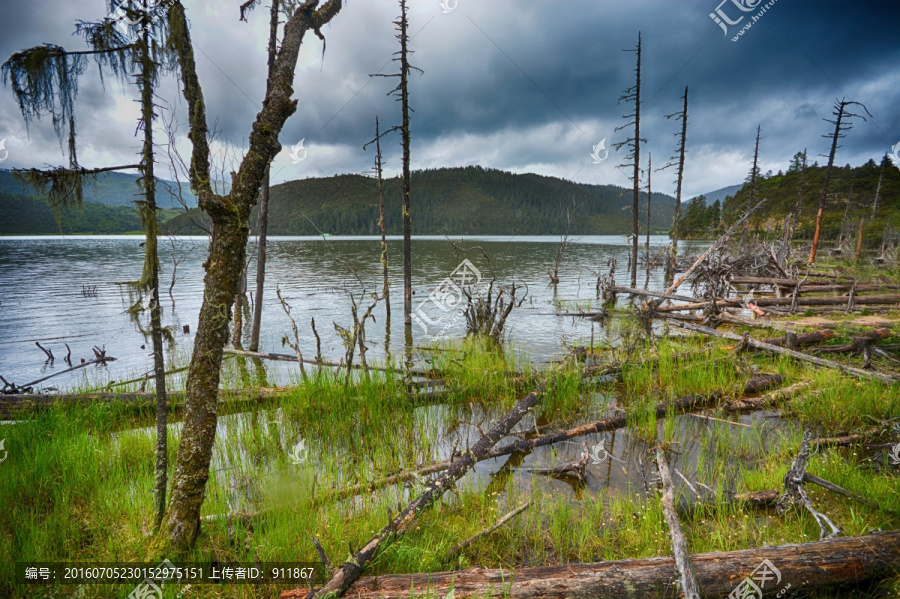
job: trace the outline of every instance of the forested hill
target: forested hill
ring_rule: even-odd
[[[632,191],[617,186],[581,184],[536,174],[516,174],[479,167],[433,169],[413,172],[411,179],[413,230],[415,234],[493,234],[508,235],[531,234],[559,234],[565,223],[565,210],[572,207],[573,197],[576,207],[571,234],[625,234],[631,230]],[[370,235],[378,233],[379,204],[376,180],[358,175],[340,175],[326,178],[313,178],[280,184],[271,189],[270,212],[268,232],[272,235],[314,235],[320,232],[339,235]],[[388,234],[401,235],[401,187],[399,177],[385,180],[386,223]],[[673,197],[654,193],[651,208],[651,227],[654,232],[667,232],[671,227],[674,205]],[[199,214],[181,215],[165,224],[164,229],[170,233],[197,233],[190,218],[198,219]],[[646,209],[646,194],[641,193],[641,230],[645,231]],[[255,225],[256,213],[255,209],[250,223]]]
[[[900,171],[886,155],[878,164],[873,159],[858,167],[844,166],[833,167],[823,220],[823,235],[833,239],[839,237],[843,225],[845,236],[851,229],[856,233],[861,217],[866,217],[865,238],[880,240],[886,226],[900,229]],[[796,233],[797,238],[808,239],[812,237],[826,170],[824,166],[813,163],[801,172],[799,154],[794,157],[787,171],[774,174],[770,172],[758,175],[755,198],[767,200],[752,216],[751,225],[754,229],[780,231],[787,217],[794,212],[799,193],[800,198],[799,223]],[[708,203],[702,196],[690,200],[684,207],[680,230],[685,236],[710,237],[738,218],[746,208],[750,191],[750,185],[745,183],[741,189],[721,202]],[[883,173],[883,177],[877,209],[872,215],[878,183]]]

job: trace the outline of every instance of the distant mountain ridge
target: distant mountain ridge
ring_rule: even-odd
[[[618,186],[584,184],[536,174],[517,174],[475,166],[468,167],[431,169],[413,172],[411,177],[413,230],[415,234],[497,234],[506,235],[559,234],[565,225],[566,212],[575,200],[576,207],[570,233],[575,235],[598,234],[625,234],[631,231],[632,191]],[[313,178],[288,182],[271,187],[268,232],[272,235],[315,235],[321,232],[337,235],[372,235],[380,233],[377,184],[374,179],[353,173],[324,178]],[[402,234],[400,178],[385,179],[386,225],[388,234]],[[651,209],[651,229],[656,233],[670,230],[674,209],[674,197],[654,192]],[[169,220],[162,228],[168,233],[197,233],[202,231],[192,223],[206,221],[198,209]],[[646,193],[641,192],[641,232],[646,230]],[[255,228],[257,209],[253,210],[251,226]]]
[[[733,196],[742,189],[744,184],[737,184],[728,186],[702,194],[705,198],[706,204],[711,205],[718,201],[724,203],[727,196]]]

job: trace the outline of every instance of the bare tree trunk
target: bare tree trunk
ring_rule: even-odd
[[[389,291],[388,250],[387,246],[383,180],[382,156],[380,148],[380,130],[378,117],[376,115],[376,171],[378,183],[379,201],[379,223],[381,234],[381,259],[383,279],[383,290],[382,294],[385,301],[387,327],[389,330],[390,324],[391,311]]]
[[[256,278],[256,292],[249,350],[258,352],[263,302],[266,262],[266,254],[270,177],[270,168],[267,167],[262,183],[258,219],[258,256]],[[268,47],[268,71],[267,82],[271,80],[275,63],[280,0],[271,0],[270,19],[270,29]],[[267,95],[269,90],[267,83]]]
[[[650,268],[650,246],[651,224],[652,183],[652,154],[648,153],[648,174],[647,191],[648,199],[647,203],[646,240],[645,244],[646,260],[646,270],[649,276]]]
[[[640,31],[637,49],[636,84],[635,93],[635,129],[633,183],[633,204],[632,209],[633,215],[631,264],[631,287],[637,287],[637,269],[639,222],[639,200],[640,178],[640,138],[641,80],[642,41]]]
[[[411,224],[410,201],[410,129],[408,81],[410,66],[408,59],[408,25],[406,0],[400,0],[401,16],[398,24],[401,47],[400,56],[400,88],[402,111],[402,125],[401,129],[403,156],[402,174],[403,196],[403,222],[404,282],[404,322],[407,327],[411,327],[412,302],[411,297]]]
[[[185,417],[173,480],[172,495],[163,523],[153,543],[152,551],[157,554],[185,553],[199,533],[201,508],[209,475],[209,466],[216,434],[218,389],[223,350],[228,338],[229,317],[246,253],[249,215],[270,162],[281,149],[278,137],[286,121],[296,110],[297,102],[292,99],[294,74],[300,47],[307,31],[311,29],[316,33],[342,9],[342,0],[330,0],[318,10],[298,10],[286,23],[282,42],[269,83],[267,97],[252,129],[249,148],[233,178],[231,192],[226,196],[215,195],[211,189],[206,117],[202,90],[198,79],[186,16],[180,0],[176,0],[168,7],[169,26],[179,58],[184,93],[189,112],[190,136],[193,147],[191,163],[191,188],[198,196],[198,204],[211,218],[212,232],[204,282],[204,295],[186,387]]]
[[[841,130],[846,106],[851,102],[841,101],[836,104],[836,116],[834,133],[832,135],[832,146],[830,152],[817,214],[815,231],[813,239],[812,247],[808,263],[813,265],[816,255],[821,232],[821,225],[828,193],[834,161],[839,139],[842,137]]]
[[[234,323],[231,342],[234,347],[238,349],[242,349],[244,304],[246,300],[247,282],[247,266],[245,263],[241,276],[238,292],[235,297],[234,310]]]
[[[791,220],[788,247],[793,243],[794,234],[798,225],[801,211],[803,194],[805,190],[805,183],[807,163],[807,151],[805,148],[801,159],[800,170],[797,189],[797,198]]]
[[[153,87],[151,74],[155,68],[149,52],[150,42],[150,27],[145,23],[142,34],[141,63],[141,72],[139,76],[141,87],[142,118],[144,125],[144,140],[142,152],[142,175],[145,194],[145,208],[148,214],[146,221],[147,233],[146,245],[147,251],[145,266],[150,268],[151,318],[151,337],[153,349],[154,375],[157,401],[156,428],[157,435],[155,476],[156,528],[160,526],[165,511],[167,487],[167,401],[159,287],[159,271],[157,217],[156,212],[153,137]]]
[[[686,86],[683,98],[684,102],[683,111],[681,115],[681,122],[682,126],[679,147],[679,152],[678,173],[676,187],[676,201],[673,224],[673,234],[672,251],[669,264],[669,272],[674,275],[677,257],[682,194],[686,147],[686,137],[688,117],[688,86]]]
[[[881,191],[883,181],[884,167],[884,162],[882,162],[880,174],[875,196],[872,210],[871,217],[873,219],[875,218]]]
[[[750,182],[749,196],[747,202],[747,209],[749,209],[754,203],[756,188],[756,183],[758,168],[758,164],[759,146],[761,126],[758,125],[753,162],[753,163],[750,175]],[[745,223],[745,224],[740,243],[741,247],[745,246],[746,241],[750,226],[750,219],[748,218]]]
[[[860,221],[857,244],[856,246],[855,257],[854,259],[856,263],[858,263],[861,255],[863,240],[863,236],[866,219],[865,217],[862,217]]]

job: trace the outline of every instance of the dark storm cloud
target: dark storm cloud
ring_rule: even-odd
[[[691,95],[686,192],[691,195],[741,181],[748,171],[756,125],[762,125],[762,170],[784,168],[793,153],[808,146],[811,156],[827,151],[826,124],[834,99],[845,96],[865,102],[875,118],[858,124],[841,147],[838,163],[859,163],[882,154],[900,139],[900,47],[900,11],[893,2],[858,2],[779,0],[735,43],[730,39],[756,12],[741,13],[730,0],[721,7],[733,19],[747,15],[726,37],[710,17],[719,0],[661,0],[621,3],[575,0],[564,2],[458,0],[453,11],[444,13],[438,0],[410,0],[412,62],[425,71],[412,76],[414,168],[475,164],[523,172],[528,171],[594,183],[628,184],[625,172],[616,168],[625,152],[595,166],[588,155],[593,145],[606,137],[608,146],[627,137],[627,131],[614,132],[631,108],[617,100],[633,82],[634,53],[621,51],[635,46],[639,29],[644,37],[643,131],[657,166],[674,151],[676,123],[663,117],[679,109],[684,85],[690,85]],[[388,0],[351,1],[324,32],[328,50],[313,35],[306,38],[294,82],[299,109],[280,136],[285,149],[272,165],[275,182],[324,174],[368,171],[373,157],[361,147],[372,137],[376,113],[385,128],[399,122],[399,104],[387,94],[396,80],[368,76],[393,72],[395,2]],[[265,88],[266,10],[257,8],[247,23],[237,22],[237,2],[187,2],[210,119],[222,140],[243,149]],[[131,161],[135,152],[133,90],[110,84],[104,93],[93,74],[82,85],[78,110],[80,138],[94,160]],[[3,9],[0,30],[0,52],[4,57],[24,47],[48,41],[78,48],[70,34],[74,20],[101,17],[104,3],[46,0]],[[11,157],[3,166],[36,166],[62,154],[45,124],[33,127],[31,138],[7,144]],[[0,90],[1,136],[15,135],[22,123],[9,89]],[[185,110],[173,79],[158,92],[161,99],[171,102],[183,122]],[[389,173],[397,173],[400,145],[395,137],[384,144]],[[302,138],[310,158],[293,165],[287,151]],[[671,192],[671,176],[662,173],[654,182]],[[753,6],[758,0],[735,0]]]

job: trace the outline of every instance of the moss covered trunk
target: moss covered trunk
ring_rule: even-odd
[[[286,121],[296,110],[292,84],[300,46],[307,30],[312,29],[321,37],[319,29],[338,13],[342,6],[342,0],[330,0],[318,11],[316,2],[309,2],[298,9],[286,24],[283,42],[276,59],[263,107],[252,126],[249,147],[237,172],[232,174],[232,192],[226,196],[215,195],[211,190],[206,118],[202,91],[197,75],[190,35],[183,6],[176,0],[169,9],[169,25],[181,67],[183,90],[187,103],[191,127],[189,135],[193,146],[191,162],[191,185],[199,199],[199,205],[210,217],[213,225],[208,258],[205,264],[204,294],[186,386],[185,415],[173,479],[171,498],[163,524],[153,544],[155,554],[184,553],[191,545],[199,532],[200,516],[216,434],[218,388],[224,347],[228,339],[230,313],[243,269],[249,232],[249,216],[271,161],[281,149],[278,136]]]

